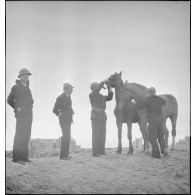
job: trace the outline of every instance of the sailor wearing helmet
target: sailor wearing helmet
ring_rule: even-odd
[[[29,152],[28,153],[28,148],[31,135],[32,118],[33,116],[32,110],[34,101],[29,86],[29,77],[31,74],[29,70],[25,68],[22,68],[19,72],[18,79],[20,80],[16,80],[16,83],[12,88],[7,98],[7,103],[14,109],[16,120],[16,130],[14,138],[13,151],[13,162],[18,162],[24,164],[25,162],[29,162],[31,161],[28,156]]]

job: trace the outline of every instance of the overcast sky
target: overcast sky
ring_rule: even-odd
[[[28,68],[32,73],[30,80],[30,86],[34,100],[32,133],[30,138],[59,138],[61,134],[58,118],[52,112],[53,107],[56,99],[62,92],[63,83],[68,82],[75,87],[72,95],[73,107],[75,113],[72,128],[72,136],[81,147],[91,147],[91,127],[90,114],[91,110],[89,96],[91,82],[95,81],[99,82],[116,72],[122,71],[122,79],[131,82],[136,82],[149,87],[154,86],[159,94],[173,94],[178,101],[179,111],[177,125],[177,132],[176,141],[190,134],[190,2],[182,1],[157,1],[138,2],[124,1],[94,2],[83,1],[79,2],[47,1],[39,2],[7,1],[6,6],[6,98],[17,78],[19,70],[24,67]],[[106,147],[117,147],[117,129],[114,116],[115,98],[107,104],[107,134]],[[15,130],[15,119],[13,109],[6,104],[6,149],[12,149]],[[123,146],[128,147],[127,130],[126,125],[123,125]],[[141,136],[138,125],[134,123],[132,132],[133,138]],[[171,130],[169,139],[171,142]],[[168,126],[170,130],[170,120]]]

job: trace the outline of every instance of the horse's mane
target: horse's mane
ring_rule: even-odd
[[[140,84],[136,83],[128,83],[127,81],[123,84],[125,85],[126,84],[130,84],[135,85],[135,86],[144,90],[144,89],[148,89],[146,87]]]
[[[121,75],[119,78],[119,74],[116,73],[112,75],[109,77],[113,77],[119,79],[120,77],[120,83],[123,88],[128,88],[128,84],[129,85],[133,86],[139,90],[144,90],[144,91],[148,89],[148,88],[140,84],[136,83],[130,83],[126,80],[124,84],[123,81],[121,77]]]
[[[140,84],[136,83],[131,83],[137,86],[138,87],[142,88],[143,89],[148,89],[146,87]]]

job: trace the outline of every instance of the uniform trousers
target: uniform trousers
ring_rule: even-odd
[[[16,132],[14,137],[13,152],[13,160],[14,162],[21,161],[26,161],[29,159],[28,156],[29,153],[28,148],[31,135],[31,129],[33,116],[31,108],[27,109],[22,108],[21,111],[16,113]]]
[[[93,118],[91,119],[92,125],[92,155],[95,156],[101,154],[105,154],[105,150],[106,134],[106,121],[105,119],[101,119]]]
[[[60,115],[59,120],[60,125],[62,132],[61,140],[60,153],[60,158],[64,158],[68,157],[69,153],[69,150],[71,138],[71,125],[72,121],[67,121],[67,119],[62,116],[62,118]]]
[[[148,134],[150,143],[152,147],[152,157],[156,158],[160,158],[160,153],[158,143],[159,141],[159,144],[162,152],[165,148],[166,147],[165,142],[165,140],[163,128],[163,118],[161,114],[152,113],[154,114],[150,114],[150,116],[148,118],[148,124],[149,122],[148,129]],[[158,140],[158,142],[156,141]]]

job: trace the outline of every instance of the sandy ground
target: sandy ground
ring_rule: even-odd
[[[10,158],[6,158],[6,193],[10,193],[45,194],[72,194],[76,193],[81,194],[93,194],[102,193],[106,194],[110,193],[115,194],[138,194],[190,194],[190,155],[189,151],[176,151],[170,152],[169,157],[163,157],[160,159],[155,159],[142,153],[138,152],[130,156],[125,151],[120,155],[116,154],[114,149],[110,150],[107,150],[107,155],[100,157],[92,157],[90,152],[73,153],[71,160],[62,161],[56,157],[36,159],[31,159],[34,161],[23,165],[12,162]]]

